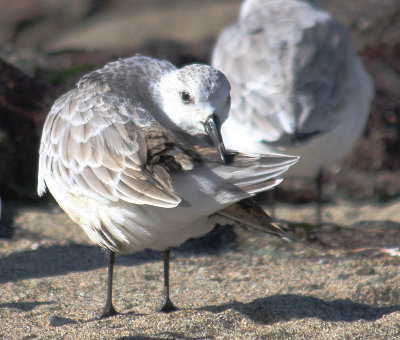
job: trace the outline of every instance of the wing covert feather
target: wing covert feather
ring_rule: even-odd
[[[92,94],[80,87],[79,92],[74,90],[67,93],[56,101],[51,110],[44,125],[40,154],[38,191],[41,195],[45,190],[45,177],[50,176],[56,182],[61,183],[75,195],[83,195],[102,202],[122,200],[136,204],[146,204],[163,207],[173,207],[179,205],[180,199],[173,191],[167,170],[153,169],[147,164],[147,145],[142,133],[135,123],[133,117],[138,113],[132,113],[128,118],[126,114],[133,110],[126,107],[121,111],[117,105],[113,105],[100,93]]]

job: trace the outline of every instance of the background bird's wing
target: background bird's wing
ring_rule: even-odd
[[[352,74],[355,57],[347,31],[337,22],[323,11],[305,4],[293,2],[277,2],[280,8],[274,8],[274,1],[263,8],[251,13],[238,23],[226,29],[217,40],[213,55],[213,65],[227,75],[232,87],[232,105],[231,114],[240,121],[249,123],[263,132],[264,139],[269,142],[276,142],[288,136],[293,135],[305,137],[329,130],[336,126],[342,119],[340,108],[346,95],[351,91],[346,85]]]
[[[169,174],[162,166],[148,166],[147,161],[148,150],[146,142],[141,131],[135,123],[135,116],[140,116],[140,108],[136,108],[120,103],[116,105],[99,91],[94,94],[93,91],[81,88],[69,92],[56,101],[47,118],[44,126],[40,151],[38,194],[45,192],[45,178],[50,175],[56,182],[61,183],[73,194],[86,196],[93,199],[106,202],[121,200],[136,204],[145,204],[163,207],[173,207],[179,205],[180,199],[174,192],[171,183]]]

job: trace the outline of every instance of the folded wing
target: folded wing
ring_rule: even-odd
[[[136,204],[146,204],[165,208],[177,206],[181,199],[174,193],[168,173],[161,167],[148,167],[147,162],[147,146],[143,136],[133,119],[138,113],[131,114],[134,109],[122,106],[113,105],[111,100],[100,92],[86,91],[82,88],[78,91],[74,90],[69,92],[57,100],[50,112],[44,126],[40,151],[38,193],[43,194],[46,188],[46,177],[51,176],[52,180],[64,185],[73,195],[82,195],[104,203],[121,200]]]

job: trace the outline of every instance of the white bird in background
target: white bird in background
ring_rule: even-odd
[[[138,55],[131,58],[121,59],[83,77],[74,89],[59,98],[53,106],[45,121],[40,148],[38,194],[42,195],[47,187],[64,210],[87,234],[92,241],[109,250],[109,268],[107,298],[102,317],[116,314],[112,301],[112,278],[115,253],[129,253],[145,249],[164,250],[164,297],[162,311],[173,311],[174,307],[169,298],[169,247],[179,245],[191,237],[200,237],[211,229],[205,224],[208,216],[236,202],[271,188],[280,183],[280,175],[297,161],[297,157],[278,155],[251,155],[225,151],[220,132],[220,124],[227,118],[230,105],[230,84],[222,73],[207,65],[191,65],[178,69],[168,62]]]
[[[222,134],[226,147],[245,152],[267,153],[272,152],[286,153],[300,156],[300,161],[288,171],[287,176],[317,179],[318,197],[317,224],[321,222],[322,168],[341,159],[348,153],[364,130],[369,114],[374,91],[372,82],[361,61],[355,52],[348,31],[329,14],[311,2],[299,0],[247,0],[242,5],[237,23],[225,29],[216,42],[212,57],[212,65],[223,72],[227,77],[232,87],[232,102],[230,116],[222,128]]]

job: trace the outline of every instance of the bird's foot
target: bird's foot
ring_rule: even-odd
[[[102,312],[99,317],[101,319],[116,315],[119,313],[117,312],[112,304],[108,305],[106,304],[104,307]]]
[[[159,310],[159,311],[165,313],[169,313],[178,310],[178,308],[174,306],[170,299],[168,297],[166,300],[165,298],[160,309]]]

